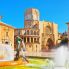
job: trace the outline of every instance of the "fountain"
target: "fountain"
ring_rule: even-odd
[[[4,66],[8,66],[19,65],[23,63],[23,61],[21,60],[14,61],[14,48],[9,44],[1,44],[0,42],[0,67]]]
[[[59,66],[64,67],[67,60],[68,54],[68,48],[65,46],[61,46],[57,49],[56,50],[54,58],[55,66]]]
[[[0,61],[10,61],[14,60],[14,50],[10,44],[1,44],[0,42]]]

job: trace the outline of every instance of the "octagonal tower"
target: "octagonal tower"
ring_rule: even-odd
[[[27,28],[31,28],[36,25],[39,25],[39,11],[36,9],[30,8],[31,9],[27,9],[25,12],[25,17],[24,15],[25,18],[24,19],[25,23],[24,21],[25,25],[24,23],[25,26],[23,27]],[[34,28],[39,28],[39,26],[38,26]]]

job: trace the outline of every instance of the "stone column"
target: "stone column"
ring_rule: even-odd
[[[27,36],[26,38],[26,44],[27,42]]]
[[[34,37],[33,39],[33,44],[34,42]]]
[[[31,37],[29,37],[30,41],[31,44]]]

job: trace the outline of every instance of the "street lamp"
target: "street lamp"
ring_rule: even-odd
[[[68,27],[67,35],[68,39],[68,48],[69,46],[69,22],[66,23]]]

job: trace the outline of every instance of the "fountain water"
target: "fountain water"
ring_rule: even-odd
[[[0,61],[10,61],[14,60],[14,50],[10,44],[0,44]]]
[[[54,61],[56,66],[65,66],[66,61],[67,61],[68,49],[66,46],[61,46],[57,49],[56,50],[54,58]]]

